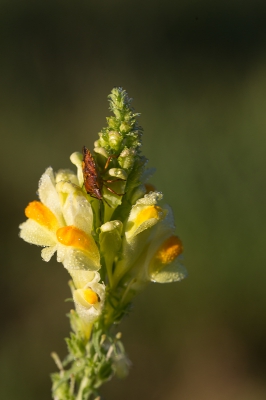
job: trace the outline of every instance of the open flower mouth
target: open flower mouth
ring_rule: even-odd
[[[163,243],[159,248],[156,253],[154,257],[156,261],[160,262],[162,265],[166,265],[172,263],[183,251],[183,245],[180,239],[176,236],[171,236],[163,242]]]
[[[84,289],[84,297],[87,302],[92,305],[96,304],[96,303],[100,302],[100,298],[98,294],[93,291],[92,289],[88,288],[86,289]]]

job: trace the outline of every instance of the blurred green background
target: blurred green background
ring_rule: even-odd
[[[56,370],[49,353],[54,350],[64,357],[66,350],[64,339],[70,330],[66,316],[70,305],[63,300],[69,296],[67,272],[54,259],[48,265],[41,260],[39,248],[27,244],[18,238],[18,225],[25,220],[24,207],[36,197],[38,181],[45,168],[51,165],[55,169],[72,167],[68,157],[84,145],[91,148],[109,113],[107,96],[113,86],[122,86],[134,99],[133,106],[142,113],[140,123],[144,127],[143,152],[150,160],[149,165],[158,168],[152,182],[164,195],[164,200],[174,208],[178,233],[183,240],[185,248],[185,262],[190,276],[181,283],[165,285],[153,284],[135,300],[133,313],[121,325],[126,349],[133,363],[129,377],[122,381],[114,380],[103,387],[103,395],[106,400],[134,399],[171,400],[261,400],[266,398],[266,309],[265,204],[266,52],[266,1],[209,0],[151,1],[89,1],[13,1],[0,1],[1,85],[1,243],[1,308],[0,399],[50,400],[49,373]]]

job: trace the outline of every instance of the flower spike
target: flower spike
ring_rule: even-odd
[[[83,146],[82,153],[74,152],[69,158],[76,168],[76,172],[66,169],[55,172],[48,167],[40,179],[38,193],[39,199],[29,203],[25,210],[27,220],[20,225],[20,237],[27,242],[42,247],[41,256],[47,263],[56,252],[58,262],[62,263],[71,276],[70,286],[75,310],[70,310],[69,317],[72,331],[66,340],[69,354],[62,362],[56,353],[51,354],[60,371],[52,374],[52,393],[54,400],[90,400],[98,398],[100,386],[114,375],[122,378],[128,373],[130,364],[121,341],[121,333],[116,333],[114,328],[129,311],[133,298],[151,282],[164,283],[179,281],[186,276],[186,270],[182,263],[183,245],[181,239],[176,235],[173,213],[169,206],[162,204],[163,193],[158,192],[149,180],[155,170],[146,168],[147,160],[141,153],[142,136],[143,131],[138,122],[139,114],[131,107],[132,101],[124,89],[118,87],[113,89],[108,97],[111,111],[113,115],[107,118],[107,126],[101,130],[93,152]]]

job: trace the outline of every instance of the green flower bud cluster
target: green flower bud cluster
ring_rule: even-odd
[[[125,90],[121,88],[114,88],[109,96],[110,105],[110,109],[114,114],[114,116],[108,117],[107,120],[108,126],[99,133],[99,140],[96,141],[94,151],[97,153],[107,156],[117,156],[118,166],[129,173],[133,168],[136,160],[139,156],[139,149],[141,145],[142,128],[138,124],[136,119],[140,114],[133,111],[131,104],[132,99],[129,98]]]
[[[105,213],[104,222],[108,221],[111,217],[124,221],[127,217],[133,204],[146,193],[145,183],[154,169],[146,170],[147,159],[141,155],[142,136],[143,130],[136,119],[141,115],[135,112],[131,105],[132,99],[129,98],[125,90],[119,87],[113,89],[108,97],[111,111],[115,114],[107,118],[107,127],[103,128],[99,134],[99,138],[94,144],[94,149],[95,159],[99,167],[104,178],[109,182],[106,186],[112,189],[118,194],[123,193],[123,197],[115,196],[111,195],[105,187],[103,188],[106,200],[111,206],[112,210],[105,207]],[[118,210],[114,211],[118,206]]]

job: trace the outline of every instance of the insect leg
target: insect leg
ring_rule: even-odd
[[[110,180],[103,180],[102,178],[102,182],[110,183],[120,181],[127,181],[125,179],[117,178],[118,179]]]
[[[104,171],[106,171],[112,158],[118,158],[118,156],[114,155],[110,155],[107,160],[104,168]]]
[[[103,183],[103,184],[106,188],[107,190],[114,194],[119,195],[117,196],[122,196],[126,193],[120,194],[119,194],[113,190]]]
[[[104,197],[103,196],[103,201],[111,208],[110,204],[108,203]]]

